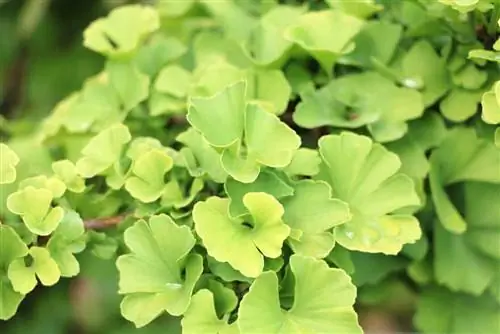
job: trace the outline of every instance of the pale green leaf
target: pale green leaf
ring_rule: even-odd
[[[162,195],[164,186],[165,186],[164,179],[165,174],[173,167],[173,160],[167,153],[159,149],[153,149],[148,152],[140,156],[134,161],[132,169],[132,175],[125,181],[125,189],[134,197],[145,203],[155,202]]]
[[[290,236],[288,241],[292,249],[296,254],[318,258],[323,258],[327,256],[334,246],[335,240],[332,228],[348,221],[351,217],[348,205],[340,200],[332,198],[331,189],[327,183],[321,181],[303,180],[294,185],[294,195],[281,200],[285,209],[285,213],[283,219],[292,229],[301,231],[300,238],[296,239]]]
[[[103,172],[110,167],[119,159],[123,146],[130,141],[131,135],[127,127],[121,124],[117,124],[101,132],[92,138],[90,140],[87,145],[83,148],[82,152],[83,156],[75,163],[79,174],[86,178],[89,178]]]
[[[356,296],[356,290],[349,277],[345,272],[339,269],[328,268],[325,262],[293,254],[290,260],[290,267],[294,277],[294,303],[290,310],[283,310],[280,306],[280,301],[278,293],[278,278],[274,272],[265,272],[256,279],[241,302],[239,310],[239,327],[242,334],[259,333],[277,334],[322,333],[363,333],[357,322],[357,317],[352,307]]]
[[[481,98],[481,94],[476,92],[472,92],[467,90],[461,89],[454,89],[440,102],[440,110],[443,115],[449,120],[455,122],[462,122],[473,116],[477,112],[477,108]]]
[[[147,98],[149,91],[150,80],[148,76],[140,72],[133,62],[129,61],[118,61],[108,61],[106,65],[106,72],[108,76],[110,85],[115,91],[119,97],[122,108],[126,111],[128,111],[132,109]]]
[[[296,24],[289,28],[285,34],[288,39],[299,45],[310,53],[320,64],[325,71],[330,75],[333,65],[342,54],[350,52],[354,47],[352,40],[359,32],[364,25],[363,21],[340,10],[333,9],[314,12],[309,12],[303,15],[298,19]]]
[[[44,189],[37,189],[31,186],[27,186],[27,187],[11,194],[7,199],[7,207],[11,212],[21,216],[28,229],[33,233],[44,236],[51,234],[57,227],[64,215],[64,210],[58,206],[53,208],[51,205],[53,198],[51,191]]]
[[[137,222],[125,231],[125,242],[131,252],[118,258],[117,265],[120,274],[119,287],[119,293],[126,295],[121,304],[122,315],[139,327],[145,326],[165,311],[176,316],[181,315],[187,310],[195,284],[203,271],[202,257],[195,254],[188,255],[195,243],[195,239],[187,226],[178,226],[168,215],[151,216],[148,223],[142,220]],[[185,278],[181,275],[184,268]]]
[[[75,164],[68,160],[60,160],[52,163],[52,169],[57,177],[63,182],[68,190],[72,192],[78,193],[82,193],[85,189],[85,181],[78,173]]]
[[[372,142],[369,138],[348,132],[344,132],[339,135],[331,135],[322,137],[319,142],[320,154],[323,161],[318,178],[327,181],[333,189],[332,196],[348,203],[352,214],[352,219],[346,223],[336,228],[336,241],[350,250],[390,254],[397,254],[405,243],[412,243],[420,238],[421,232],[418,220],[414,216],[403,214],[391,214],[396,210],[410,206],[420,205],[420,201],[415,191],[413,182],[408,176],[397,172],[401,166],[401,162],[397,155],[386,150],[383,146]]]
[[[84,46],[92,50],[111,57],[120,57],[131,53],[137,49],[141,41],[151,33],[157,30],[160,26],[159,15],[152,7],[140,5],[129,5],[119,7],[113,10],[107,17],[98,19],[89,25],[84,32]]]
[[[5,143],[0,143],[0,184],[8,184],[13,183],[16,179],[16,167],[19,162],[19,158],[14,151],[12,151]]]
[[[493,88],[489,91],[484,93],[482,97],[481,103],[482,107],[482,119],[487,123],[492,124],[496,124],[500,123],[500,81],[497,81],[493,86]]]
[[[195,222],[195,228],[209,254],[220,262],[226,262],[246,276],[251,277],[256,277],[262,273],[264,266],[264,256],[270,258],[276,258],[280,256],[283,243],[290,233],[290,228],[281,220],[284,212],[282,205],[273,197],[265,193],[247,193],[243,198],[243,203],[248,210],[248,214],[233,218],[228,215],[229,200],[216,197],[211,197],[205,201],[196,203],[193,212],[193,218]]]

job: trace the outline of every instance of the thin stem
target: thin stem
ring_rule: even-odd
[[[99,218],[89,219],[84,221],[84,225],[85,229],[89,229],[96,230],[104,229],[116,226],[123,222],[126,218],[130,216],[130,214],[124,214],[116,216]]]

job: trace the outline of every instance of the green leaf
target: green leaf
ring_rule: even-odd
[[[304,14],[298,19],[296,24],[288,29],[286,33],[287,38],[300,46],[311,54],[320,64],[325,71],[330,75],[332,70],[333,65],[341,55],[352,51],[354,47],[352,40],[359,32],[364,25],[363,21],[340,10],[322,10],[324,11],[310,12]]]
[[[194,0],[186,0],[184,1],[173,1],[158,2],[157,6],[159,13],[162,17],[167,17],[169,18],[181,16],[185,14],[190,10],[194,3]]]
[[[132,169],[132,175],[125,181],[125,189],[134,197],[145,203],[150,203],[156,201],[162,194],[165,186],[164,179],[165,174],[173,167],[173,160],[167,153],[159,149],[153,149],[148,152],[140,156],[134,161]]]
[[[449,120],[455,122],[462,122],[473,116],[477,111],[477,107],[479,103],[481,98],[481,94],[477,92],[472,92],[467,90],[461,89],[454,89],[440,102],[440,110],[443,115]]]
[[[279,66],[287,59],[287,55],[293,44],[293,43],[285,38],[285,30],[294,24],[304,11],[304,7],[295,7],[283,5],[278,5],[271,9],[262,16],[259,22],[252,31],[247,41],[243,45],[243,49],[249,58],[258,66]]]
[[[161,199],[161,205],[168,208],[173,207],[177,209],[180,209],[185,207],[192,203],[196,197],[204,187],[204,181],[198,178],[195,178],[189,187],[183,184],[179,184],[177,179],[174,178],[165,185]],[[181,186],[181,185],[186,187],[188,189],[184,190]]]
[[[6,144],[0,142],[0,184],[8,184],[13,183],[16,179],[16,167],[19,162],[19,158],[14,151],[9,148]]]
[[[31,247],[27,256],[31,258],[32,262],[29,266],[25,264],[25,258],[20,258],[12,261],[8,268],[8,276],[15,291],[25,295],[32,291],[37,284],[37,277],[44,286],[52,286],[58,282],[61,274],[57,264],[51,256],[48,250],[45,248],[33,246]]]
[[[407,266],[409,261],[402,257],[392,256],[388,256],[380,254],[374,254],[355,252],[350,252],[350,258],[354,267],[354,273],[352,274],[352,278],[355,285],[359,287],[368,284],[372,285],[378,283],[392,273],[403,270]]]
[[[434,150],[431,156],[430,185],[431,193],[437,215],[440,221],[448,231],[455,233],[463,233],[466,229],[466,223],[453,205],[445,192],[444,187],[462,181],[474,181],[494,183],[500,183],[500,161],[497,148],[490,142],[486,140],[478,138],[474,129],[460,128],[456,128],[448,133],[448,135],[437,150]],[[462,143],[458,147],[457,143]]]
[[[500,81],[497,81],[493,86],[491,90],[483,94],[481,102],[482,108],[482,119],[487,123],[492,124],[496,124],[500,123]]]
[[[302,101],[297,107],[293,115],[294,122],[303,127],[313,128],[325,125],[330,125],[347,128],[355,128],[367,125],[377,141],[389,141],[397,139],[403,136],[407,128],[404,122],[421,116],[424,110],[422,98],[419,93],[408,88],[398,87],[388,79],[375,72],[363,72],[365,73],[347,75],[334,80],[316,92],[303,92]],[[390,123],[403,128],[395,132],[387,132]]]
[[[113,10],[107,17],[98,19],[89,25],[84,32],[84,46],[92,50],[113,58],[125,56],[133,52],[138,48],[140,43],[150,34],[158,29],[160,24],[159,17],[157,11],[148,6],[136,5],[120,6]]]
[[[290,228],[281,220],[284,212],[282,205],[271,195],[260,192],[255,193],[247,193],[243,198],[243,203],[248,210],[248,214],[233,218],[228,215],[229,200],[216,197],[211,197],[205,201],[196,203],[193,212],[193,217],[196,231],[210,255],[220,262],[226,262],[246,276],[251,277],[257,277],[262,273],[264,266],[264,256],[270,258],[276,258],[280,256],[283,243],[290,233]]]
[[[327,183],[321,181],[303,180],[295,184],[293,196],[282,199],[285,212],[283,219],[292,229],[299,231],[300,238],[295,239],[292,232],[288,240],[292,249],[296,254],[318,258],[323,258],[327,256],[334,246],[335,242],[334,234],[332,228],[346,222],[351,219],[348,205],[340,200],[332,198],[331,189]]]
[[[110,76],[103,72],[86,80],[82,90],[77,94],[72,94],[57,106],[53,113],[54,117],[59,114],[62,123],[69,132],[80,133],[90,130],[99,131],[104,129],[117,122],[119,122],[126,116],[126,112],[121,107],[120,97],[115,89],[110,85]]]
[[[498,270],[498,264],[500,260],[500,250],[497,246],[496,242],[500,236],[500,211],[491,207],[500,204],[500,185],[484,183],[469,182],[465,183],[464,208],[467,228],[464,233],[457,235],[444,229],[441,224],[435,224],[434,243],[434,269],[437,282],[455,291],[461,291],[477,295],[482,294],[489,286],[493,285],[495,276]],[[465,272],[464,267],[468,268]]]
[[[222,167],[219,154],[215,149],[211,147],[201,134],[192,128],[191,127],[177,136],[176,140],[187,146],[181,149],[180,153],[188,170],[193,177],[198,177],[205,174],[215,182],[222,183],[227,179],[227,172]]]
[[[416,81],[423,81],[424,86],[421,90],[426,107],[432,105],[450,89],[450,80],[444,59],[440,58],[429,42],[424,39],[415,43],[411,48],[404,56],[401,63],[402,70],[403,82],[411,80]]]
[[[28,254],[28,249],[22,240],[12,227],[0,223],[0,320],[7,320],[14,316],[20,303],[23,299],[24,295],[19,293],[14,290],[11,283],[7,277],[7,269],[10,264],[11,263],[18,258],[21,258]]]
[[[117,61],[115,60],[106,62],[106,71],[109,78],[109,85],[114,88],[120,100],[122,108],[127,112],[137,106],[138,104],[146,99],[149,93],[149,88],[150,82],[149,77],[140,72],[133,62],[129,61]]]
[[[87,145],[83,148],[82,152],[83,156],[75,163],[79,174],[86,178],[89,178],[103,172],[110,167],[118,160],[122,152],[123,146],[130,141],[131,135],[127,127],[121,124],[117,124],[110,127],[91,138]]]
[[[183,333],[188,334],[197,334],[201,333],[208,334],[238,334],[239,330],[236,322],[230,325],[227,322],[227,316],[220,320],[216,313],[214,302],[214,297],[211,291],[204,289],[202,289],[195,294],[192,298],[191,303],[181,322],[182,323]]]
[[[236,217],[244,214],[248,211],[243,202],[243,199],[246,194],[253,192],[264,192],[271,195],[277,199],[292,195],[294,191],[292,187],[286,183],[280,175],[270,170],[263,170],[254,182],[250,183],[243,183],[231,178],[227,180],[224,186],[226,193],[230,199],[229,212],[231,216]]]
[[[480,297],[476,297],[461,293],[455,293],[446,289],[438,287],[432,287],[425,290],[419,299],[417,310],[414,320],[415,326],[424,333],[459,333],[463,334],[470,333],[494,333],[500,330],[498,319],[500,308],[492,297],[485,295]]]
[[[282,169],[286,174],[290,176],[295,176],[299,175],[304,176],[313,176],[319,173],[319,167],[321,160],[317,151],[312,149],[304,148],[299,148],[295,153],[290,164]]]
[[[478,89],[482,87],[486,83],[488,79],[488,74],[486,71],[478,69],[473,63],[469,63],[469,64],[459,71],[453,74],[452,79],[453,83],[458,86],[465,89],[472,90]]]
[[[259,276],[252,285],[249,292],[244,296],[239,309],[239,327],[242,334],[251,333],[281,333],[285,334],[312,333],[363,333],[357,322],[357,317],[352,307],[355,301],[356,291],[350,280],[349,276],[339,269],[328,268],[325,262],[293,254],[290,260],[290,267],[294,277],[294,302],[292,308],[288,311],[281,309],[278,291],[278,278],[274,272],[266,272]],[[331,296],[326,300],[324,296]]]
[[[187,118],[190,124],[197,130],[202,133],[204,137],[212,146],[225,148],[237,142],[242,137],[244,126],[244,117],[246,106],[245,96],[246,86],[245,82],[237,82],[211,97],[205,98],[191,98]],[[224,131],[219,130],[224,129]]]
[[[377,12],[381,11],[384,7],[380,4],[376,3],[375,0],[359,0],[355,2],[348,0],[326,0],[330,7],[340,9],[351,15],[361,18],[366,18],[372,15]]]
[[[51,204],[53,197],[52,192],[46,189],[37,189],[31,186],[27,186],[27,187],[11,194],[7,199],[7,207],[11,212],[21,216],[28,229],[33,233],[44,236],[51,234],[57,227],[64,215],[64,210],[58,206],[52,209]]]
[[[247,104],[245,98],[246,82],[238,82],[227,87],[219,93],[209,98],[192,98],[187,118],[193,127],[199,131],[212,146],[223,149],[221,159],[222,165],[226,172],[240,182],[250,183],[256,179],[262,165],[278,168],[287,166],[291,161],[294,153],[300,145],[300,137],[290,128],[278,118],[265,110],[261,106],[254,104]],[[246,146],[242,146],[243,139]],[[221,127],[225,131],[220,131]],[[272,141],[273,145],[269,145]]]
[[[66,186],[61,180],[56,177],[52,177],[48,178],[48,177],[44,175],[39,175],[41,176],[36,176],[27,178],[23,180],[19,183],[19,190],[22,190],[28,187],[32,187],[38,189],[44,189],[49,190],[54,198],[58,198],[62,197],[66,190]]]
[[[151,216],[148,223],[142,220],[137,222],[125,231],[125,242],[131,253],[118,257],[117,266],[120,274],[119,287],[119,293],[126,295],[122,301],[121,306],[122,315],[139,327],[145,326],[165,311],[176,316],[181,315],[187,310],[195,284],[203,270],[202,257],[196,254],[188,255],[195,244],[195,239],[187,226],[179,226],[167,215]],[[185,269],[185,279],[181,274]]]
[[[178,98],[182,98],[186,97],[188,91],[191,84],[191,73],[181,67],[177,65],[168,65],[161,69],[155,81],[154,86],[155,90],[162,93],[169,94],[174,97]]]
[[[382,145],[374,143],[368,138],[348,132],[344,132],[339,135],[331,135],[322,137],[319,142],[319,150],[323,161],[318,179],[327,181],[333,189],[333,197],[348,203],[352,214],[352,220],[336,228],[336,241],[348,249],[372,253],[397,254],[405,243],[412,243],[419,239],[421,234],[418,220],[414,216],[403,214],[390,214],[396,210],[410,206],[419,205],[420,201],[414,189],[414,185],[411,179],[407,176],[398,172],[401,166],[401,162],[397,155],[386,150]]]
[[[402,34],[402,26],[400,25],[384,21],[373,21],[367,23],[360,32],[354,39],[356,46],[353,52],[350,53],[341,57],[339,62],[346,64],[354,65],[367,68],[373,68],[373,59],[374,58],[379,62],[386,65],[392,58],[395,52]],[[345,0],[343,3],[347,3]]]
[[[85,249],[84,228],[83,221],[77,213],[73,211],[67,211],[59,225],[50,238],[47,244],[47,248],[49,251],[52,258],[54,259],[58,266],[62,277],[71,277],[75,276],[79,273],[80,269],[79,263],[73,254],[81,252]]]
[[[85,189],[85,181],[78,173],[76,166],[69,160],[60,160],[52,163],[52,169],[57,177],[65,184],[66,188],[72,192],[78,193],[82,193]]]
[[[177,59],[187,52],[187,48],[179,39],[169,36],[165,36],[162,34],[155,34],[149,38],[149,43],[148,43],[139,49],[135,60],[140,71],[151,77],[156,76],[160,70],[162,68],[168,63]]]

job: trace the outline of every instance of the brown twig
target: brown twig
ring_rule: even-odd
[[[124,221],[126,218],[130,216],[130,214],[124,214],[116,216],[99,218],[89,219],[84,221],[84,226],[88,231],[88,229],[97,230],[109,228],[117,225]]]

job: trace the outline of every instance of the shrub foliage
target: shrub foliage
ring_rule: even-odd
[[[311,1],[303,5],[291,1],[159,1],[157,6],[126,5],[91,23],[83,33],[83,45],[106,59],[103,70],[83,83],[81,89],[62,100],[30,136],[14,136],[0,145],[0,320],[13,319],[22,300],[39,285],[49,286],[79,274],[78,252],[92,252],[101,258],[116,259],[122,316],[141,328],[165,313],[176,316],[185,334],[362,333],[354,304],[372,300],[396,278],[410,286],[418,300],[414,326],[423,333],[491,333],[500,331],[500,126],[500,39],[500,4],[499,0]]]

